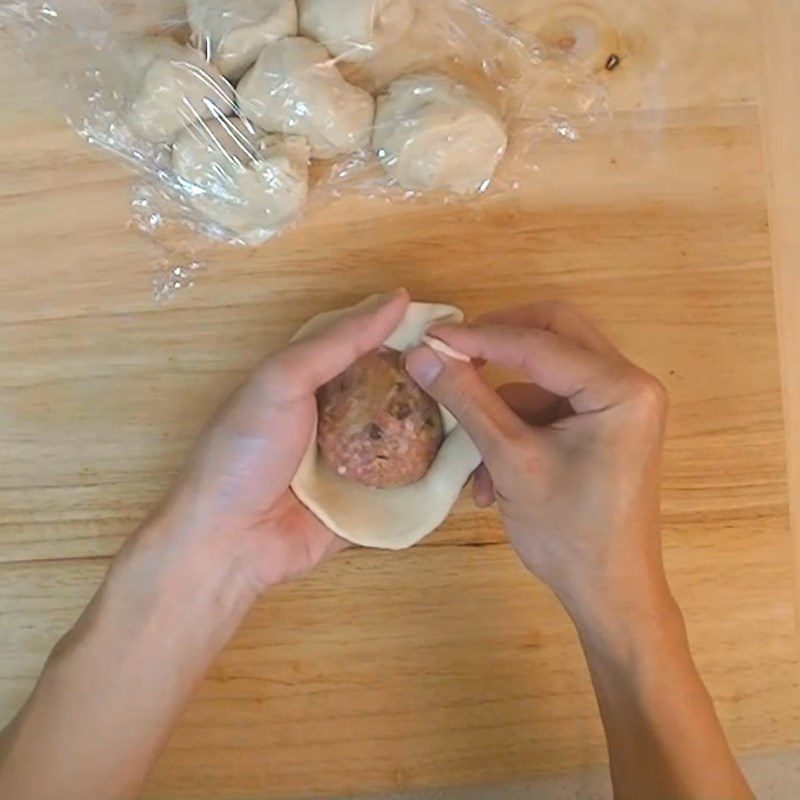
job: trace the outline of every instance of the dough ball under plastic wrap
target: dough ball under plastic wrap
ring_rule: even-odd
[[[415,0],[349,0],[345,2],[334,2],[330,0],[298,0],[300,32],[304,35],[322,42],[330,52],[346,61],[357,62],[365,61],[387,46],[400,39],[412,24],[415,14]]]
[[[188,20],[200,49],[208,55],[223,75],[236,81],[256,60],[262,49],[279,38],[296,35],[298,31],[298,14],[295,0],[188,0],[187,5]]]
[[[507,148],[507,135],[501,120],[492,107],[464,86],[446,77],[434,75],[412,75],[397,80],[390,84],[385,94],[378,98],[373,139],[373,148],[387,173],[401,187],[415,191],[440,190],[470,196],[487,188]]]
[[[318,442],[323,459],[340,475],[376,489],[410,485],[422,479],[435,458],[443,439],[443,424],[438,405],[413,380],[403,367],[401,353],[387,348],[382,348],[361,358],[341,375],[322,387],[318,395],[319,417]]]
[[[356,152],[368,147],[375,108],[374,99],[368,92],[347,82],[336,67],[325,47],[304,37],[283,38],[264,49],[254,66],[242,79],[237,88],[239,103],[243,113],[266,130],[304,136],[309,141],[313,158],[325,159]]]
[[[127,121],[133,131],[152,143],[172,143],[180,132],[201,120],[231,114],[235,105],[235,96],[232,86],[213,65],[206,63],[201,53],[165,38],[153,36],[140,36],[127,42],[120,60],[125,70],[125,85],[121,88],[128,102]]]
[[[177,175],[184,184],[184,193],[194,207],[209,219],[255,243],[267,238],[301,214],[307,200],[309,147],[305,139],[265,133],[247,120],[235,117],[203,122],[185,131],[173,146],[173,166]]]

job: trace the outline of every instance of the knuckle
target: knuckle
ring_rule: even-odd
[[[552,333],[542,328],[531,328],[525,330],[521,338],[524,347],[527,351],[533,348],[537,348],[543,343],[552,340]]]
[[[444,371],[427,389],[431,395],[454,415],[461,420],[471,419],[479,415],[476,406],[473,389],[463,377],[452,372]]]
[[[540,312],[546,320],[546,327],[549,329],[557,329],[582,318],[582,316],[576,306],[564,301],[558,300],[546,301],[540,305]]]
[[[470,389],[468,378],[461,370],[455,369],[450,364],[445,364],[443,369],[430,388],[437,391],[450,402],[457,404],[461,407],[469,405]]]
[[[653,376],[637,368],[633,373],[630,379],[632,396],[638,409],[648,418],[660,420],[665,418],[669,403],[669,394],[663,383]]]

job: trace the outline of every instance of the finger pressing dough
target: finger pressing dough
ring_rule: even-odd
[[[304,37],[282,39],[267,47],[249,72],[242,78],[237,91],[242,112],[266,130],[302,135],[309,141],[313,157],[323,159],[355,152],[368,146],[374,115],[374,100],[368,92],[346,82],[323,46]]]
[[[415,16],[414,0],[309,0],[298,0],[300,33],[323,43],[330,52],[344,60],[356,62],[366,60],[384,47],[399,39],[410,27]]]
[[[173,148],[173,168],[183,184],[184,194],[198,210],[211,220],[253,241],[261,240],[302,213],[307,198],[309,149],[307,142],[301,137],[284,137],[278,134],[268,134],[242,118],[225,118],[201,123],[187,130],[176,142]]]
[[[408,486],[382,489],[370,488],[337,473],[322,457],[319,451],[316,426],[292,485],[293,492],[317,517],[342,538],[359,545],[395,550],[411,547],[437,528],[446,518],[468,479],[482,459],[467,433],[444,407],[439,406],[443,423],[444,439],[430,468],[422,479]],[[435,323],[464,321],[462,311],[451,306],[420,303],[412,303],[400,325],[384,343],[385,347],[404,352],[420,344],[428,328]],[[343,309],[316,316],[303,326],[294,338],[302,338],[324,330],[353,310]]]
[[[129,42],[120,60],[125,70],[126,85],[122,88],[128,100],[127,123],[137,133],[152,143],[171,143],[181,131],[203,119],[230,114],[234,108],[234,91],[230,84],[213,65],[207,64],[199,52],[162,37],[142,36]]]
[[[279,38],[296,35],[298,31],[298,14],[295,0],[188,0],[187,7],[188,20],[200,49],[207,53],[224,76],[236,81],[253,64],[264,47]]]
[[[402,78],[390,84],[386,93],[378,99],[372,146],[388,175],[401,187],[415,191],[442,190],[463,195],[475,194],[487,187],[507,148],[507,137],[502,121],[490,106],[464,86],[442,76],[416,75]]]

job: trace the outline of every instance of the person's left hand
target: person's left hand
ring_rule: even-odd
[[[178,558],[202,558],[228,565],[258,593],[269,586],[310,570],[329,554],[346,546],[296,499],[289,486],[307,448],[316,418],[316,389],[348,368],[358,357],[380,346],[401,321],[410,299],[403,289],[390,295],[371,297],[322,335],[304,339],[269,357],[258,367],[247,383],[234,394],[205,432],[185,472],[149,527],[170,538],[168,550]]]

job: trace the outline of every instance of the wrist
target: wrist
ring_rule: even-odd
[[[664,648],[673,649],[686,642],[686,633],[682,614],[670,591],[663,573],[637,588],[628,587],[624,590],[606,594],[590,603],[565,604],[576,626],[577,631],[587,655],[591,654],[616,660],[636,657],[641,654],[660,651]]]
[[[119,796],[138,796],[140,778],[147,773],[177,717],[218,654],[236,630],[255,595],[235,574],[208,560],[202,542],[194,550],[153,519],[129,540],[114,560],[111,569],[84,614],[53,651],[22,719],[23,760],[36,761],[30,754],[49,752],[58,754],[44,780],[79,787],[80,796],[107,797],[106,788],[114,786]],[[41,796],[63,796],[63,792],[47,790]]]
[[[52,653],[42,680],[43,691],[63,691],[80,695],[87,683],[102,679],[108,710],[95,709],[90,713],[118,715],[113,708],[124,705],[129,694],[143,698],[147,711],[148,723],[156,727],[167,724],[183,705],[237,629],[250,606],[252,594],[227,582],[223,578],[200,585],[192,571],[160,567],[149,562],[157,553],[156,549],[145,554],[133,548],[116,559],[99,590],[77,623],[62,639]]]
[[[201,605],[215,608],[215,616],[242,616],[257,598],[256,588],[247,580],[248,573],[243,564],[247,555],[237,546],[238,540],[230,531],[218,530],[206,523],[199,527],[188,521],[189,517],[173,506],[160,511],[143,525],[127,542],[114,559],[110,573],[113,585],[138,586],[143,597],[150,595],[159,603],[176,608]]]
[[[246,572],[239,568],[236,556],[208,543],[205,536],[192,541],[191,531],[172,527],[170,515],[159,511],[126,542],[114,559],[103,583],[88,608],[54,653],[58,660],[78,650],[92,652],[121,649],[149,653],[172,651],[200,664],[224,646],[257,597],[257,593],[245,578]]]

